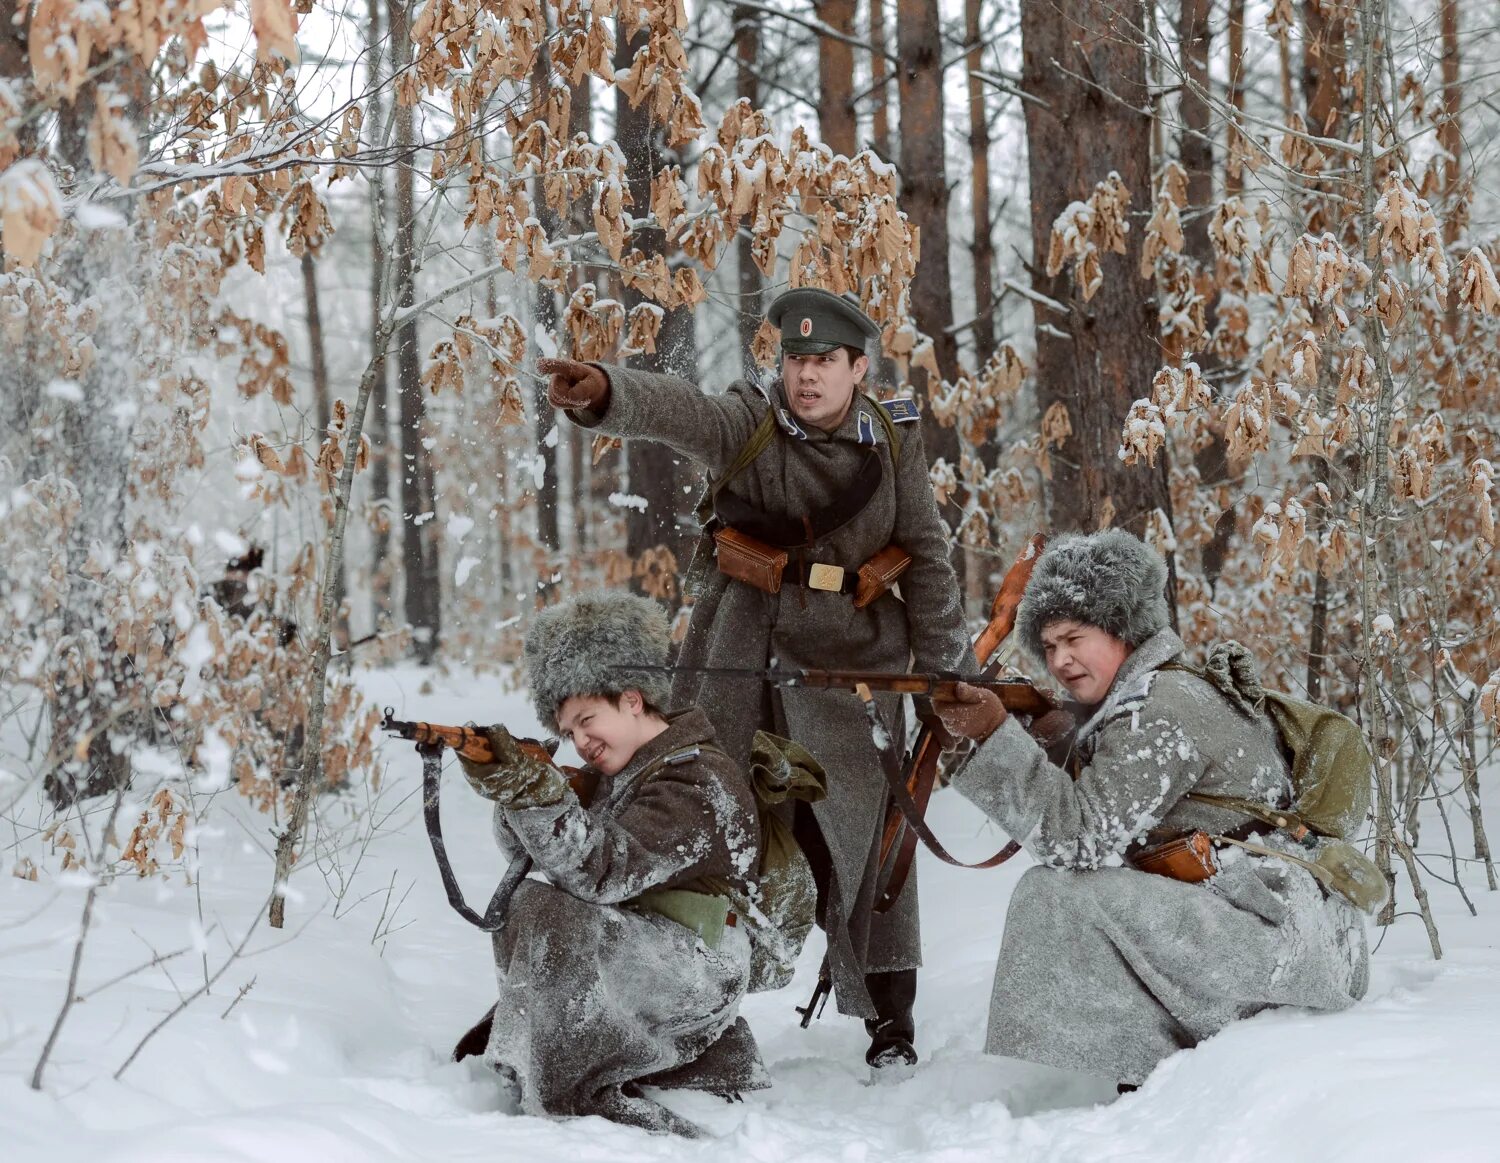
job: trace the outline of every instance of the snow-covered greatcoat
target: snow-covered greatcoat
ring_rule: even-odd
[[[830,668],[897,671],[972,667],[956,577],[948,558],[949,540],[935,503],[917,424],[902,424],[900,464],[892,464],[886,433],[870,401],[858,395],[842,425],[831,433],[794,423],[786,409],[779,381],[767,393],[741,380],[721,395],[708,395],[683,379],[608,365],[611,392],[605,413],[570,412],[575,422],[611,435],[658,440],[703,465],[716,480],[751,436],[775,400],[780,424],[770,446],[728,485],[730,490],[769,513],[801,515],[827,504],[851,485],[872,445],[879,447],[886,471],[877,493],[859,516],[808,551],[807,559],[854,569],[892,542],[911,554],[912,564],[900,581],[900,598],[890,592],[860,611],[849,597],[788,584],[774,596],[710,569],[694,569],[700,584],[678,661],[681,666]],[[731,756],[746,761],[754,732],[762,728],[794,739],[812,751],[829,774],[828,796],[812,808],[830,854],[833,873],[826,918],[836,1002],[842,1013],[875,1017],[863,974],[918,967],[921,955],[915,875],[890,913],[872,917],[881,826],[888,794],[862,705],[850,691],[787,689],[775,696],[743,680],[680,673],[672,689],[673,706],[702,705]],[[898,741],[901,719],[899,697],[883,696],[882,714]]]
[[[1023,875],[1011,900],[994,984],[986,1049],[995,1053],[1139,1083],[1162,1057],[1208,1037],[1233,1020],[1279,1004],[1338,1011],[1365,994],[1368,956],[1362,917],[1339,896],[1326,896],[1309,872],[1286,861],[1232,850],[1220,853],[1221,872],[1205,883],[1191,884],[1121,866],[1121,858],[1142,846],[1202,829],[1218,835],[1245,827],[1241,814],[1182,798],[1190,791],[1288,806],[1291,782],[1274,728],[1265,718],[1240,714],[1202,678],[1161,667],[1181,654],[1184,645],[1172,631],[1162,629],[1125,660],[1106,699],[1079,729],[1074,746],[1083,766],[1075,782],[1011,719],[982,744],[953,785],[1010,833],[1042,864]],[[1274,834],[1258,841],[1268,847],[1283,844]]]
[[[700,710],[671,715],[667,730],[643,747],[616,777],[601,776],[592,804],[584,808],[570,790],[560,804],[520,809],[496,807],[495,834],[508,859],[524,850],[547,879],[521,882],[504,927],[494,937],[499,994],[485,1061],[520,1082],[522,1110],[539,1115],[598,1115],[651,1130],[691,1133],[696,1129],[637,1091],[641,1082],[727,1091],[767,1086],[753,1038],[736,1011],[748,984],[750,952],[744,927],[728,927],[717,950],[710,950],[692,931],[672,919],[622,906],[650,888],[701,890],[699,878],[718,877],[741,889],[758,867],[760,842],[753,794],[742,769],[714,747],[714,731]],[[663,767],[658,760],[695,745],[702,748],[696,759]]]

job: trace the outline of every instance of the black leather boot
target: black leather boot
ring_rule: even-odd
[[[866,1053],[867,1064],[877,1071],[914,1066],[919,1059],[913,1043],[915,1037],[913,1011],[918,971],[911,969],[884,973],[874,973],[866,975],[866,985],[875,1007],[878,1018],[864,1022],[872,1043]]]

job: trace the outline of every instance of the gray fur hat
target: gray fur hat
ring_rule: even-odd
[[[1137,537],[1121,529],[1108,529],[1086,535],[1066,534],[1049,544],[1038,562],[1017,613],[1017,627],[1023,645],[1040,659],[1044,656],[1041,633],[1050,622],[1071,620],[1097,627],[1136,647],[1171,624],[1165,596],[1167,573],[1163,557]]]
[[[523,664],[535,712],[548,732],[559,733],[557,714],[567,698],[583,695],[616,695],[627,689],[638,689],[650,705],[665,710],[669,696],[669,675],[663,672],[628,673],[609,668],[632,664],[667,665],[670,645],[670,626],[664,610],[654,601],[626,592],[594,590],[576,596],[539,612],[524,636]]]

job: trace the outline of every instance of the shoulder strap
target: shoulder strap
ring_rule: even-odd
[[[883,403],[866,394],[864,398],[872,404],[886,435],[892,451],[892,465],[898,465],[900,460],[902,447],[902,439],[891,415]]]
[[[728,483],[753,463],[770,444],[775,435],[776,423],[772,408],[769,404],[760,422],[722,474],[715,480],[710,481],[696,509],[700,525],[706,524],[712,515],[715,497]]]

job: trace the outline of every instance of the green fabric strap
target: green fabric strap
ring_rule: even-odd
[[[774,405],[770,405],[757,427],[718,479],[710,483],[696,509],[700,525],[706,524],[712,515],[714,500],[719,492],[732,480],[752,464],[770,445],[775,435],[777,427],[773,411]],[[890,445],[893,465],[899,465],[902,446],[900,434],[886,409],[870,396],[861,392],[862,398],[866,399],[874,408]]]
[[[1274,808],[1266,804],[1235,797],[1219,796],[1204,793],[1190,792],[1184,797],[1192,801],[1237,812],[1251,817],[1271,827],[1292,833],[1296,833],[1306,827],[1305,822],[1295,812],[1285,809]]]
[[[683,889],[652,889],[626,902],[625,906],[637,911],[657,914],[677,923],[692,931],[710,950],[717,950],[721,944],[731,910],[731,903],[726,896],[696,892]]]
[[[706,525],[712,516],[714,501],[718,493],[735,477],[753,463],[770,444],[776,430],[776,421],[769,406],[760,423],[719,478],[710,482],[697,507],[696,513],[701,525]]]

